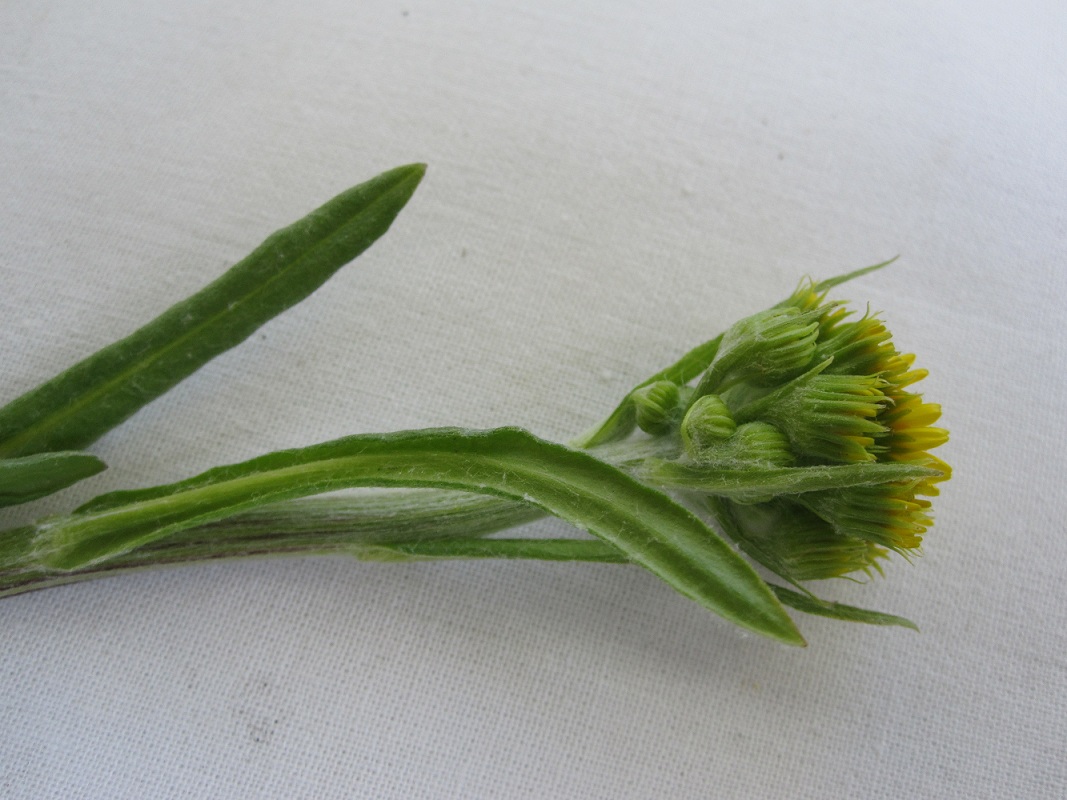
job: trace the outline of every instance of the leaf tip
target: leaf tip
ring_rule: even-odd
[[[776,634],[777,639],[784,644],[795,647],[803,648],[807,648],[807,643],[797,627],[786,614],[785,619],[789,619],[790,623],[788,627],[782,627]]]
[[[400,174],[401,177],[406,178],[412,181],[413,186],[417,186],[421,181],[425,174],[427,169],[427,164],[423,162],[415,162],[397,168],[393,171]]]

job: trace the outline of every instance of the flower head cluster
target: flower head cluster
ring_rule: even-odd
[[[950,467],[929,451],[948,441],[947,431],[935,426],[941,409],[911,389],[927,372],[913,367],[914,356],[898,352],[882,319],[869,312],[859,315],[839,303],[827,303],[820,285],[807,281],[776,307],[744,319],[724,334],[717,353],[693,392],[671,398],[688,406],[674,412],[686,462],[721,469],[800,467],[814,468],[894,463],[928,468],[908,480],[844,482],[840,487],[771,493],[755,502],[722,501],[717,506],[731,517],[727,528],[753,557],[790,581],[821,579],[874,568],[887,552],[914,553],[932,522],[929,497],[938,494],[937,484],[950,476]]]

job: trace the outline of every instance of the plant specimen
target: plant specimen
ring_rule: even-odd
[[[823,282],[806,281],[776,306],[747,317],[632,389],[602,424],[565,445],[548,442],[518,428],[475,430],[451,428],[360,434],[218,467],[177,483],[103,494],[70,513],[0,532],[0,594],[12,594],[136,569],[216,558],[331,553],[382,561],[461,558],[516,558],[634,564],[648,569],[681,593],[733,623],[792,645],[804,641],[783,606],[841,619],[911,626],[901,618],[819,600],[806,582],[875,571],[888,553],[915,554],[931,522],[930,501],[951,469],[930,452],[948,438],[935,424],[941,411],[912,389],[925,373],[897,349],[878,315],[858,314],[826,296],[838,284],[886,265],[880,264]],[[105,468],[85,447],[218,354],[242,341],[265,321],[301,300],[386,232],[423,177],[424,166],[409,164],[351,189],[270,238],[222,277],[135,332],[0,408],[0,504],[10,505],[45,496]],[[545,539],[492,536],[545,514],[556,515],[593,535],[587,538]],[[355,487],[370,488],[357,496],[316,498],[319,494]],[[748,558],[780,580],[763,579]]]

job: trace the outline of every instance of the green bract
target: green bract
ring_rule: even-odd
[[[0,596],[132,570],[201,560],[295,553],[345,554],[373,561],[500,557],[639,565],[726,620],[785,643],[804,644],[782,603],[807,613],[874,624],[911,625],[901,618],[832,603],[764,581],[738,552],[707,524],[710,518],[749,556],[791,584],[872,570],[889,551],[914,552],[931,522],[929,498],[950,470],[928,451],[947,439],[933,424],[941,411],[908,388],[926,375],[895,349],[887,329],[875,315],[854,320],[841,304],[824,302],[829,288],[884,264],[820,283],[806,283],[784,301],[739,322],[633,388],[603,423],[564,447],[515,428],[475,431],[449,428],[354,436],[219,467],[175,484],[102,495],[69,514],[0,532]],[[218,280],[133,333],[0,409],[0,506],[45,496],[105,468],[96,457],[78,451],[275,315],[302,299],[385,232],[424,176],[422,164],[395,169],[343,193],[298,222],[276,233]],[[557,515],[597,538],[565,540],[480,538],[545,515]],[[354,486],[365,490],[356,497],[316,499],[311,496]],[[707,510],[703,519],[676,501]]]

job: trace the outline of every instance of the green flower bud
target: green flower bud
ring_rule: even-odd
[[[819,320],[831,306],[823,306],[806,311],[789,306],[771,308],[748,317],[734,324],[724,335],[715,359],[703,377],[697,389],[697,395],[719,392],[739,382],[751,382],[760,385],[773,385],[796,376],[808,368],[813,359],[819,328]]]
[[[787,439],[784,434],[772,425],[762,422],[740,424],[729,438],[718,440],[709,440],[701,450],[695,453],[687,448],[689,455],[707,467],[730,469],[770,468],[792,466],[795,460]],[[744,502],[759,503],[772,499],[774,494],[754,496]]]
[[[785,434],[798,458],[827,462],[859,462],[875,460],[879,448],[875,441],[887,433],[887,428],[875,420],[888,401],[881,389],[886,385],[879,377],[869,376],[820,374],[830,364],[827,360],[808,373],[760,399],[748,404],[737,412],[738,421],[759,420],[772,423]]]
[[[685,450],[691,457],[700,460],[705,452],[716,447],[734,434],[737,426],[728,408],[718,395],[706,395],[697,399],[686,413],[681,425],[681,437]]]
[[[784,467],[794,465],[795,459],[786,436],[772,425],[762,422],[753,422],[737,426],[735,432],[727,438],[706,438],[699,447],[694,446],[691,437],[687,439],[683,429],[683,441],[688,456],[706,466],[733,469],[756,467]]]
[[[729,442],[736,454],[738,465],[778,467],[791,466],[796,462],[787,437],[773,425],[763,422],[753,422],[740,425]]]
[[[634,404],[638,428],[647,433],[656,435],[666,433],[672,426],[680,412],[681,394],[679,386],[671,381],[661,380],[635,390],[630,394]]]
[[[718,509],[726,520],[727,530],[745,552],[765,567],[791,582],[828,579],[860,571],[879,570],[878,560],[886,556],[885,550],[865,540],[839,533],[834,527],[815,514],[788,500],[780,499],[756,505],[745,505],[723,501],[718,502]]]

